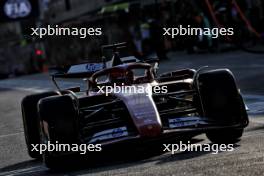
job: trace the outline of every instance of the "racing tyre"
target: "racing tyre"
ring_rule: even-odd
[[[27,148],[30,157],[35,158],[40,158],[41,156],[39,152],[35,151],[31,151],[31,144],[39,144],[40,142],[40,134],[39,123],[40,123],[37,110],[37,105],[40,99],[51,96],[56,95],[56,93],[54,92],[47,92],[43,93],[26,96],[22,101],[21,106],[23,121],[24,131]]]
[[[71,96],[67,95],[61,96],[55,96],[42,99],[39,103],[39,114],[41,121],[41,125],[42,125],[41,129],[42,143],[47,145],[49,141],[50,144],[78,144],[78,119],[77,121],[78,114],[73,100]],[[44,151],[43,156],[43,160],[47,167],[53,169],[59,169],[66,166],[69,160],[74,156],[68,151]]]
[[[223,144],[234,143],[238,142],[241,137],[242,137],[243,133],[243,128],[241,129],[235,129],[219,130],[211,131],[206,133],[207,138],[212,142],[215,143]]]
[[[245,106],[243,99],[238,90],[233,74],[229,70],[225,69],[214,70],[205,72],[200,74],[198,78],[200,94],[205,116],[206,117],[213,120],[219,124],[223,126],[227,126],[240,124],[240,127],[234,128],[225,128],[217,130],[212,130],[207,132],[206,134],[209,140],[215,143],[232,143],[237,142],[243,133],[243,129],[248,123],[248,118]]]

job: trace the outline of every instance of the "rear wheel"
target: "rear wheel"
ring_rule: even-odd
[[[24,131],[25,138],[28,151],[29,155],[33,158],[39,158],[41,157],[40,153],[36,151],[32,151],[31,144],[40,144],[40,131],[39,126],[40,123],[37,110],[37,105],[40,99],[51,96],[56,95],[56,93],[54,92],[47,92],[43,93],[37,94],[27,96],[23,99],[21,105],[23,121]]]
[[[200,74],[198,79],[201,99],[203,105],[203,109],[205,117],[213,120],[219,124],[226,126],[241,124],[242,127],[223,129],[208,131],[206,134],[209,140],[215,143],[233,143],[239,140],[243,133],[243,127],[247,125],[248,121],[248,117],[243,99],[238,90],[235,81],[233,74],[229,70],[225,69],[219,69],[206,72]]]
[[[78,144],[78,115],[73,99],[68,95],[59,96],[49,97],[41,100],[39,104],[39,113],[41,120],[42,128],[42,143],[47,144],[48,140],[52,144],[64,144],[68,145],[74,144]],[[64,167],[73,156],[70,151],[45,151],[43,154],[43,160],[47,167],[54,169]]]

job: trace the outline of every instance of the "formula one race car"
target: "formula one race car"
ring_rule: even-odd
[[[209,70],[204,68],[198,70],[190,69],[177,70],[157,75],[158,59],[139,60],[134,57],[119,57],[117,48],[122,47],[125,43],[103,46],[104,49],[114,49],[113,58],[106,63],[105,58],[102,63],[87,63],[61,68],[52,68],[51,77],[58,90],[31,95],[24,98],[22,102],[22,110],[26,141],[29,155],[34,158],[43,157],[46,165],[51,168],[57,167],[62,156],[70,155],[74,152],[45,151],[42,155],[37,151],[32,151],[32,144],[60,143],[65,144],[101,144],[102,148],[127,142],[150,141],[161,141],[168,138],[173,139],[187,135],[193,136],[198,134],[205,133],[209,140],[215,143],[233,143],[238,141],[249,121],[244,102],[230,70],[224,69]],[[81,91],[79,87],[66,89],[61,89],[56,82],[56,78],[87,78],[88,89]],[[114,90],[114,86],[133,87],[133,91],[106,91]],[[149,90],[151,91],[142,91],[138,89]],[[163,90],[158,92],[153,90]]]

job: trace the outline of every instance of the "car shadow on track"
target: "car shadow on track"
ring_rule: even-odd
[[[90,174],[94,174],[102,172],[109,172],[133,166],[138,166],[147,163],[153,162],[158,165],[160,164],[164,164],[169,162],[173,162],[197,157],[211,153],[212,152],[202,152],[198,151],[190,152],[179,152],[172,155],[168,152],[164,152],[162,148],[160,151],[160,149],[148,147],[141,150],[132,149],[124,148],[121,150],[113,151],[105,153],[103,152],[98,155],[89,157],[87,156],[81,158],[77,161],[72,162],[70,167],[65,167],[59,170],[50,170],[43,166],[39,160],[32,160],[6,167],[0,170],[1,172],[5,172],[9,171],[18,170],[29,167],[33,168],[25,172],[17,172],[17,175],[28,175],[29,173],[35,175],[62,175],[67,174],[71,175]],[[191,144],[200,143],[205,139],[199,139],[195,138],[190,141]],[[239,147],[239,145],[234,145],[234,147]],[[37,167],[31,167],[35,165]]]
[[[105,159],[107,160],[100,158],[102,159],[97,158],[99,162],[86,163],[87,165],[82,168],[80,168],[80,171],[76,172],[72,172],[71,175],[86,174],[94,174],[106,171],[112,171],[124,168],[132,167],[141,165],[152,162],[156,164],[156,165],[165,164],[169,162],[173,162],[178,161],[185,160],[213,153],[211,152],[200,151],[186,152],[180,152],[173,155],[172,156],[170,152],[165,152],[162,150],[152,150],[148,147],[147,151],[141,152],[137,152],[135,151],[130,153],[124,154],[120,153],[117,155],[114,154],[116,153],[112,153],[112,157]],[[195,138],[191,140],[190,139],[190,144],[200,143],[201,142],[205,140],[203,139],[199,139]],[[241,145],[235,144],[234,144],[233,148],[237,148]],[[211,142],[209,145],[213,145]]]
[[[3,172],[8,172],[8,171],[20,169],[39,165],[43,162],[41,160],[33,159],[34,160],[24,161],[26,162],[17,163],[13,165],[8,166],[0,169],[0,173]]]
[[[172,154],[168,157],[165,158],[165,157],[157,162],[156,164],[158,165],[161,164],[165,164],[169,162],[173,162],[178,161],[185,160],[198,157],[208,154],[213,154],[213,155],[225,152],[229,152],[227,151],[219,151],[216,153],[213,152],[215,151],[183,151],[181,152],[177,152],[179,153]],[[233,144],[233,148],[237,148],[241,146],[238,144]],[[213,143],[209,143],[210,146],[214,145]]]

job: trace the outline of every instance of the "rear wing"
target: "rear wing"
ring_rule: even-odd
[[[103,45],[101,49],[104,50],[109,49],[113,50],[113,56],[111,60],[107,61],[105,57],[103,55],[102,60],[102,62],[94,63],[83,63],[69,66],[61,67],[52,67],[49,69],[50,75],[54,78],[87,78],[89,77],[96,72],[106,68],[110,68],[114,66],[123,64],[132,63],[149,63],[149,64],[153,63],[157,63],[160,61],[156,58],[152,58],[148,59],[140,60],[133,56],[129,56],[120,58],[119,53],[118,55],[118,50],[126,47],[126,43],[124,42],[125,43],[120,43],[109,45]]]
[[[91,77],[91,75],[100,70],[102,70],[107,67],[105,66],[108,64],[112,64],[110,63],[80,63],[82,64],[78,64],[64,67],[51,67],[49,70],[49,74],[50,72],[51,79],[59,92],[61,92],[63,91],[58,84],[56,80],[56,78],[82,78],[86,79],[90,77]]]
[[[105,63],[83,63],[81,64],[74,65],[63,67],[51,67],[49,70],[50,76],[57,78],[76,78],[89,77],[94,73],[97,71],[101,70],[105,67],[104,64]]]
[[[80,64],[63,67],[51,67],[49,70],[50,76],[52,76],[54,78],[80,78],[89,77],[94,73],[105,68],[109,68],[115,65],[115,63],[122,64],[123,62],[119,59],[121,58],[114,57],[109,61],[105,61],[105,59],[103,56],[102,61],[103,62],[97,63],[82,63]],[[118,51],[117,50],[126,46],[126,43],[124,42],[122,43],[120,43],[108,45],[103,45],[101,48],[103,54],[103,50],[108,49],[114,50],[112,51],[114,52]],[[116,61],[119,60],[119,62]]]
[[[51,77],[56,78],[87,78],[91,76],[96,72],[104,69],[113,67],[113,60],[111,60],[107,62],[95,63],[85,63],[68,66],[60,67],[53,67],[49,68],[49,73]],[[130,57],[122,58],[121,59],[123,64],[134,62],[135,63],[158,63],[159,61],[155,59],[148,60],[142,61],[132,56],[128,56]],[[154,64],[154,69],[158,69],[158,64]]]

